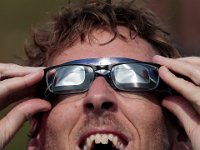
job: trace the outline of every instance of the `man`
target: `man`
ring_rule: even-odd
[[[77,150],[81,149],[86,150],[104,149],[135,150],[145,150],[190,149],[191,144],[194,150],[200,149],[199,139],[200,128],[199,124],[200,116],[198,113],[199,108],[200,86],[200,59],[196,57],[179,58],[179,53],[168,43],[167,34],[154,21],[153,17],[150,13],[126,5],[116,6],[109,3],[96,1],[88,3],[83,6],[75,10],[71,9],[64,9],[45,26],[35,31],[33,35],[33,42],[26,47],[26,51],[29,59],[29,65],[38,66],[46,66],[45,75],[42,67],[24,67],[11,64],[0,64],[1,75],[0,90],[1,109],[15,101],[19,103],[0,121],[0,129],[1,149],[8,143],[25,120],[32,120],[32,134],[29,141],[27,150]],[[174,120],[171,114],[165,110],[166,108],[178,118]],[[45,84],[41,84],[42,77]],[[156,64],[161,65],[160,69]],[[38,93],[43,96],[38,97]]]

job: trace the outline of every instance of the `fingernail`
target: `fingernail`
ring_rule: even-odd
[[[170,72],[168,68],[164,66],[162,66],[159,68],[163,70],[162,71],[166,72]]]
[[[40,74],[41,74],[42,70],[39,70],[32,72],[26,76],[33,77],[34,77]]]
[[[168,71],[168,68],[164,66],[161,66],[160,68],[166,71]]]
[[[41,70],[44,70],[46,68],[44,67],[38,67],[40,68],[35,68],[34,67],[33,72],[37,72]]]
[[[40,70],[44,70],[46,68],[44,67],[28,67],[26,68],[30,70],[30,72],[36,72]]]
[[[166,57],[159,55],[155,55],[153,58],[153,62],[160,62],[164,60],[166,60],[167,57]]]
[[[152,58],[157,59],[161,59],[166,58],[160,55],[156,55]]]

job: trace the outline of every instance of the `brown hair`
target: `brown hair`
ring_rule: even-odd
[[[108,0],[107,1],[99,0],[87,2],[85,4],[73,7],[63,7],[57,14],[53,16],[49,22],[44,25],[39,27],[33,31],[32,37],[32,41],[31,41],[25,45],[25,50],[27,57],[27,64],[34,66],[45,66],[49,58],[57,51],[65,47],[70,47],[78,40],[84,43],[86,36],[91,37],[92,31],[99,29],[104,29],[110,32],[114,35],[112,40],[118,37],[125,39],[117,30],[117,26],[123,26],[128,28],[130,33],[130,37],[133,38],[137,35],[139,36],[151,44],[159,53],[161,55],[168,57],[179,57],[179,52],[174,48],[170,42],[169,38],[169,34],[163,30],[157,22],[153,14],[150,12],[144,9],[135,8],[135,6],[123,3],[113,4]]]

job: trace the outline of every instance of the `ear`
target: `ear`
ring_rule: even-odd
[[[182,127],[180,127],[177,129],[177,133],[175,135],[171,148],[171,150],[191,150],[192,148],[191,143],[187,135]]]

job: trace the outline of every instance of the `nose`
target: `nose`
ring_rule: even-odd
[[[84,102],[84,110],[88,113],[103,113],[107,111],[113,112],[117,110],[117,101],[116,97],[115,92],[103,77],[97,77],[93,82],[89,89],[87,93],[87,95]]]

